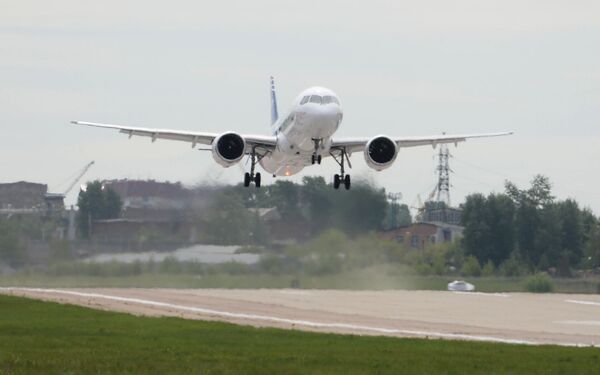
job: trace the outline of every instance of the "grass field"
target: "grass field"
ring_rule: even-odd
[[[190,373],[201,374],[485,374],[600,374],[600,348],[569,348],[550,346],[537,347],[500,344],[323,334],[245,327],[222,323],[194,321],[171,318],[137,317],[125,314],[98,311],[79,307],[0,295],[0,374],[84,374],[94,373],[143,374]]]
[[[454,280],[453,276],[421,276],[402,273],[393,267],[385,266],[379,266],[322,276],[298,275],[247,274],[212,274],[204,275],[157,273],[142,273],[135,275],[109,275],[103,276],[71,275],[53,276],[40,273],[20,273],[0,276],[0,286],[81,287],[154,287],[177,288],[288,288],[293,285],[292,281],[297,280],[299,287],[309,289],[342,289],[365,290],[399,289],[408,290],[445,290],[448,282]],[[466,279],[475,284],[478,291],[489,292],[525,292],[523,278],[481,277]],[[554,279],[555,291],[563,293],[598,293],[600,280],[566,279]]]

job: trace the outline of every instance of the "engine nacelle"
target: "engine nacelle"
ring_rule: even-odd
[[[212,154],[215,161],[223,167],[229,167],[235,164],[241,160],[245,154],[246,142],[242,136],[233,132],[229,132],[222,134],[215,138],[212,144]]]
[[[386,136],[376,136],[369,141],[366,145],[364,153],[365,159],[368,166],[373,169],[380,171],[390,167],[397,157],[398,151],[397,145],[393,140]]]

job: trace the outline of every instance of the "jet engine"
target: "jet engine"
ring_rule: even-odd
[[[235,164],[241,160],[245,154],[246,142],[242,136],[233,132],[229,132],[222,134],[215,138],[212,144],[212,154],[215,161],[223,167],[229,167]]]
[[[364,152],[365,159],[368,166],[378,171],[384,170],[392,165],[397,156],[398,150],[397,144],[393,140],[386,136],[376,136],[369,141],[366,145]]]

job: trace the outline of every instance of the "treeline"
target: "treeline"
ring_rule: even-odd
[[[529,189],[519,189],[514,183],[506,182],[504,194],[491,194],[486,197],[481,194],[468,195],[463,208],[462,222],[465,227],[462,245],[466,256],[472,256],[482,265],[488,264],[497,268],[501,267],[507,276],[515,276],[537,271],[550,271],[560,276],[570,276],[573,268],[596,268],[600,266],[600,222],[589,209],[581,208],[574,199],[556,200],[551,191],[551,185],[547,177],[539,175],[532,180]]]
[[[54,259],[63,259],[69,256],[69,250],[66,241],[53,239],[53,233],[64,224],[61,219],[53,218],[41,217],[30,215],[15,215],[13,216],[0,218],[0,275],[5,267],[14,269],[22,267],[30,262],[27,249],[31,242],[43,242],[48,244],[48,248],[45,255],[49,258]]]
[[[324,177],[304,177],[301,184],[285,180],[277,180],[274,184],[255,189],[246,188],[241,185],[224,187],[215,197],[207,215],[205,238],[208,242],[227,244],[264,244],[269,242],[269,236],[263,222],[258,218],[258,209],[275,207],[280,218],[275,228],[282,234],[299,239],[309,238],[329,229],[335,228],[351,235],[387,229],[393,224],[398,225],[408,224],[412,221],[407,205],[393,205],[389,203],[384,189],[375,187],[366,182],[356,181],[350,190],[334,190],[331,185],[326,183]]]

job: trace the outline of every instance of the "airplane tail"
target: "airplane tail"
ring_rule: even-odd
[[[278,117],[278,113],[276,95],[275,89],[274,78],[273,76],[270,77],[271,83],[271,125],[272,125],[277,121]]]

